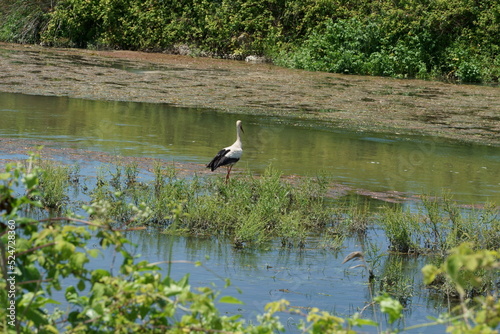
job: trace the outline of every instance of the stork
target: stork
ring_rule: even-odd
[[[232,145],[222,149],[217,154],[207,165],[206,167],[211,169],[213,171],[222,166],[226,166],[227,168],[226,183],[229,179],[230,173],[233,165],[239,161],[243,152],[242,150],[241,133],[244,132],[242,127],[242,123],[239,119],[236,124],[237,139]]]

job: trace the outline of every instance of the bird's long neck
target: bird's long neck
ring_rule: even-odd
[[[233,144],[238,145],[241,147],[242,147],[241,136],[241,130],[239,126],[235,127],[237,128],[237,135],[236,142]]]

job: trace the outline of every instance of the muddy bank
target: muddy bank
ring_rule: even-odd
[[[0,91],[6,92],[42,95],[65,96],[77,98],[163,103],[179,106],[212,108],[226,112],[262,114],[313,119],[321,121],[326,126],[353,128],[359,131],[393,132],[404,134],[422,134],[469,142],[500,146],[500,88],[470,85],[458,85],[417,80],[399,80],[387,78],[343,75],[286,69],[267,64],[250,64],[244,62],[162,54],[125,51],[100,51],[46,48],[30,45],[0,44]]]

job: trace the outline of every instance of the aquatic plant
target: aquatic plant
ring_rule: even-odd
[[[35,162],[39,165],[41,172],[42,170],[39,181],[39,194],[42,205],[47,208],[59,211],[69,202],[68,193],[68,187],[70,186],[71,172],[70,167],[45,159],[39,159]]]
[[[419,227],[416,216],[405,210],[399,206],[395,208],[386,207],[386,209],[381,213],[380,224],[389,240],[391,250],[403,253],[414,253],[419,251],[419,244],[417,239],[420,238]]]
[[[452,249],[449,256],[442,261],[441,265],[438,266],[430,264],[425,266],[422,270],[425,284],[434,284],[442,277],[451,284],[458,293],[460,304],[453,312],[457,311],[460,315],[452,319],[451,324],[447,331],[455,333],[489,333],[500,324],[500,301],[494,296],[498,296],[498,281],[493,284],[497,291],[492,293],[491,285],[485,283],[485,277],[494,277],[498,280],[500,269],[500,253],[497,251],[482,249],[483,250],[475,250],[471,243],[464,243]],[[483,288],[486,284],[489,289],[484,289],[480,295],[475,297],[473,302],[470,298],[471,287],[478,288]]]
[[[148,206],[151,210],[151,215],[142,221],[134,224],[150,225],[154,224],[168,228],[168,233],[189,233],[193,235],[207,234],[230,238],[237,245],[249,244],[258,245],[276,238],[281,238],[284,246],[303,246],[309,231],[320,229],[333,222],[331,207],[326,204],[324,196],[326,189],[321,178],[301,181],[295,186],[281,178],[281,173],[269,167],[261,177],[248,175],[226,182],[216,177],[199,178],[195,175],[192,179],[178,178],[175,170],[172,166],[164,167],[160,162],[156,162],[153,168],[154,179],[149,182],[132,182],[123,179],[123,166],[116,166],[114,171],[99,172],[96,188],[91,192],[92,202],[106,201],[110,203],[109,218],[127,222],[133,214],[130,204]],[[176,208],[180,202],[185,214],[174,229],[171,225],[172,208]]]
[[[379,289],[382,293],[386,293],[401,303],[405,307],[407,307],[413,297],[414,287],[414,277],[405,273],[405,268],[407,268],[406,261],[399,255],[389,255],[384,263],[384,267],[381,269],[381,273],[378,279],[379,285]]]
[[[466,209],[458,205],[445,193],[443,196],[423,196],[418,213],[413,213],[399,206],[392,208],[387,206],[380,215],[380,224],[389,240],[390,246],[393,251],[405,253],[436,253],[444,255],[452,248],[464,242],[469,242],[479,247],[487,247],[487,249],[494,249],[500,247],[500,214],[495,204],[489,203],[480,209]]]
[[[336,218],[339,222],[339,228],[351,234],[353,233],[360,237],[365,236],[369,226],[373,225],[373,221],[375,220],[374,214],[370,212],[368,201],[363,201],[358,197],[349,196],[347,200],[343,201],[339,201],[335,203],[335,212]]]
[[[303,245],[308,232],[323,227],[332,222],[331,212],[325,201],[321,184],[308,180],[306,184],[300,184],[296,187],[281,179],[281,173],[269,167],[261,177],[248,176],[232,180],[227,184],[219,178],[207,180],[205,191],[198,195],[192,203],[188,202],[186,209],[188,216],[181,225],[194,233],[207,233],[207,231],[217,231],[221,234],[231,237],[238,246],[249,242],[258,244],[276,238],[281,238],[283,245]]]
[[[89,193],[91,200],[91,204],[100,203],[106,203],[107,207],[102,213],[101,219],[114,220],[121,222],[126,222],[132,217],[133,213],[128,201],[132,198],[133,192],[123,184],[122,175],[122,166],[115,166],[115,170],[113,173],[109,168],[109,166],[100,166],[97,172],[95,187],[91,188]],[[107,175],[111,175],[111,179],[108,179]]]

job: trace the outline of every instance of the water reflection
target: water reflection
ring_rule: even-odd
[[[500,148],[476,145],[463,145],[440,141],[436,138],[360,133],[322,127],[318,124],[301,120],[219,113],[213,110],[186,108],[176,108],[163,104],[98,101],[57,97],[32,96],[19,94],[0,93],[0,111],[2,118],[0,126],[0,136],[51,140],[54,147],[70,147],[103,151],[121,155],[147,156],[169,160],[192,162],[204,164],[221,148],[231,144],[235,140],[234,121],[242,118],[245,127],[244,156],[239,165],[259,174],[270,164],[287,174],[308,174],[325,173],[338,182],[373,191],[396,191],[416,193],[440,193],[442,189],[447,189],[460,201],[474,203],[488,201],[500,202]]]
[[[137,245],[136,253],[140,258],[151,262],[168,261],[171,251],[173,263],[171,268],[172,278],[179,279],[190,272],[190,283],[192,287],[213,286],[222,291],[222,295],[232,295],[243,301],[245,305],[236,305],[220,304],[221,311],[229,315],[242,313],[246,319],[252,320],[256,315],[261,313],[267,303],[285,298],[290,302],[291,306],[306,310],[311,307],[317,307],[340,316],[350,316],[362,310],[372,298],[369,287],[368,278],[363,268],[348,269],[354,264],[341,264],[344,256],[354,250],[360,250],[359,240],[348,239],[343,250],[336,252],[320,247],[316,248],[312,239],[309,248],[302,250],[283,248],[271,244],[267,249],[253,250],[239,250],[216,238],[171,237],[156,230],[126,232],[125,236]],[[430,315],[437,316],[439,311],[444,311],[440,305],[425,305],[426,290],[417,288],[411,294],[401,327],[428,322],[425,317]],[[417,287],[421,284],[420,269],[424,262],[415,258],[409,260],[402,273],[396,273],[401,279],[414,281]],[[395,258],[383,256],[377,266],[377,275],[384,275]],[[298,323],[301,317],[283,313],[281,320],[290,326],[288,330],[293,329],[293,324]],[[106,254],[104,258],[97,261],[100,267],[110,266],[112,257]],[[374,314],[372,308],[367,307],[362,316],[376,319],[380,314]],[[384,244],[383,240],[372,232],[369,238],[374,242]],[[442,333],[443,327],[433,327],[425,331],[431,333]],[[232,287],[224,288],[226,277],[232,281]],[[168,264],[160,265],[164,276],[168,269]],[[200,260],[204,266],[198,267],[193,264]]]

